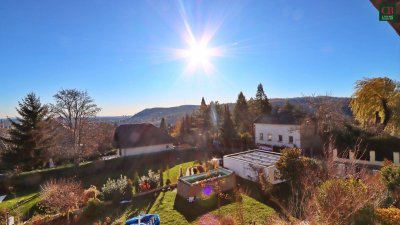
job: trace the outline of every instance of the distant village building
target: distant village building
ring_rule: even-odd
[[[322,140],[318,133],[316,122],[310,119],[300,119],[295,117],[289,113],[282,113],[275,115],[264,115],[260,116],[254,121],[255,135],[255,142],[259,149],[274,151],[278,151],[286,147],[295,147],[303,149],[303,151],[312,153],[321,149],[322,147]]]
[[[169,134],[157,127],[151,124],[125,124],[117,127],[114,136],[114,141],[119,151],[119,156],[128,156],[159,152],[165,151],[173,149],[173,144],[176,140],[169,135]]]
[[[275,164],[280,160],[281,154],[279,153],[256,149],[257,150],[253,150],[241,152],[223,156],[223,166],[228,169],[235,172],[236,175],[242,178],[255,182],[259,182],[260,175],[264,176],[265,180],[272,184],[277,184],[283,182],[283,181],[279,179],[279,172],[277,169]]]
[[[10,129],[9,128],[11,127],[11,123],[7,120],[9,119],[0,119],[0,128]]]

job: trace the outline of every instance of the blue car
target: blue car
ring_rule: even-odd
[[[156,225],[160,225],[160,218],[158,214],[140,214],[139,216],[131,218],[126,221],[125,225]],[[139,223],[139,218],[140,220],[140,224]]]

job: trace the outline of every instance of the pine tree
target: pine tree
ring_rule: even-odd
[[[221,126],[223,118],[224,112],[224,111],[221,105],[218,101],[211,101],[209,107],[211,123],[213,132],[217,132],[216,133],[218,137],[218,131]]]
[[[226,104],[225,106],[223,118],[223,121],[220,132],[221,132],[220,136],[225,146],[231,146],[232,143],[237,137],[238,136],[233,123],[229,109],[229,108]]]
[[[168,132],[168,130],[166,122],[164,116],[161,120],[160,125],[160,129],[166,132],[167,134]]]
[[[209,130],[211,126],[211,120],[209,108],[206,103],[204,97],[202,97],[201,104],[199,110],[199,115],[198,115],[201,122],[201,127],[198,128],[202,129],[204,133],[205,132]]]
[[[21,102],[18,102],[19,106],[16,110],[21,117],[18,117],[16,121],[9,119],[11,125],[11,129],[9,132],[9,138],[1,138],[7,144],[8,148],[2,155],[3,161],[8,163],[13,166],[17,166],[24,170],[36,168],[40,167],[47,161],[46,157],[47,145],[49,138],[45,137],[43,130],[48,111],[46,106],[42,105],[39,98],[33,93],[29,93]]]
[[[257,88],[257,91],[255,100],[260,114],[270,114],[272,109],[272,107],[270,103],[269,104],[269,100],[266,95],[263,88],[263,85],[260,83]]]
[[[185,116],[184,130],[185,128],[185,134],[190,134],[191,130],[191,124],[192,124],[190,116],[187,114]]]
[[[185,121],[184,117],[182,117],[179,129],[179,134],[178,136],[181,141],[182,143],[186,135],[185,125]]]
[[[237,99],[234,111],[234,118],[235,124],[239,132],[247,132],[251,130],[251,121],[249,120],[249,116],[248,105],[245,97],[243,93],[241,92],[240,92]]]

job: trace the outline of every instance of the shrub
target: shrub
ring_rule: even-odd
[[[132,182],[125,176],[120,175],[122,176],[118,179],[114,180],[109,178],[106,183],[107,184],[104,184],[101,190],[103,196],[105,200],[110,200],[114,202],[118,202],[124,199],[128,199],[132,197]]]
[[[320,221],[324,223],[331,224],[335,223],[340,224],[351,224],[358,217],[363,220],[367,218],[363,218],[362,211],[379,203],[383,191],[380,188],[380,184],[375,184],[370,181],[366,180],[367,184],[360,180],[352,178],[346,180],[338,179],[332,179],[325,182],[318,188],[317,197],[317,203]]]
[[[390,192],[394,200],[395,200],[394,205],[399,206],[400,206],[400,166],[396,166],[392,164],[389,164],[381,169],[382,180]]]
[[[219,225],[235,225],[236,223],[234,219],[229,215],[226,215],[222,217],[219,221]]]
[[[42,199],[41,204],[46,207],[55,212],[59,212],[60,213],[69,215],[69,212],[79,207],[82,202],[83,189],[78,181],[62,179],[60,180],[51,180],[47,182],[41,186],[42,189],[40,194]]]
[[[104,202],[100,201],[99,199],[93,198],[88,201],[87,204],[83,210],[83,214],[84,216],[92,219],[95,218],[100,215],[105,211],[105,207]]]
[[[95,225],[109,225],[113,222],[112,221],[110,217],[106,217],[104,222],[99,221],[92,224]]]
[[[196,167],[199,172],[200,173],[204,173],[205,171],[204,167],[201,165],[197,165]]]
[[[92,185],[88,188],[89,189],[84,190],[83,195],[83,202],[85,203],[92,199],[97,199],[98,196],[100,192],[98,191],[96,186]]]
[[[210,214],[206,214],[202,216],[198,219],[198,225],[215,225],[219,224],[218,218],[214,215]]]
[[[29,224],[34,225],[43,225],[48,224],[54,219],[52,218],[47,215],[43,215],[37,214],[38,215],[34,215],[29,221]]]
[[[160,174],[152,171],[153,170],[149,170],[148,172],[148,176],[142,176],[139,181],[139,186],[141,191],[144,191],[152,189],[157,188],[159,183],[160,183]]]
[[[380,208],[375,210],[375,214],[377,218],[378,221],[386,225],[395,225],[399,224],[400,218],[400,209],[396,208],[391,208],[383,209],[385,208]]]

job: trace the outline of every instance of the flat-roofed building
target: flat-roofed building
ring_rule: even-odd
[[[279,173],[275,166],[282,154],[263,150],[256,149],[254,150],[247,151],[226,155],[223,158],[223,166],[228,169],[235,172],[236,175],[242,178],[255,182],[259,182],[259,177],[261,173],[269,183],[275,184],[283,182],[283,181],[279,179]]]

